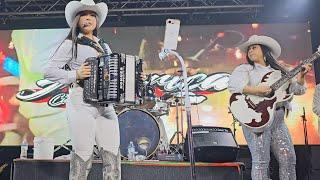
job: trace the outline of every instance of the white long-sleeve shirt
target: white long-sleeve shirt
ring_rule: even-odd
[[[314,92],[313,103],[313,107],[312,105],[313,109],[313,111],[319,118],[320,116],[320,84],[317,84]]]
[[[84,62],[87,58],[92,57],[97,57],[99,54],[95,49],[87,45],[78,44],[77,57],[76,59],[71,59],[72,57],[72,41],[68,39],[66,39],[60,46],[50,60],[44,70],[44,76],[46,79],[68,85],[74,82],[76,82],[76,71]],[[69,71],[62,69],[67,63],[70,68],[71,68],[71,71]],[[109,54],[111,53],[111,50],[107,43],[105,45]],[[99,40],[98,38],[94,37],[96,42],[100,41]],[[79,37],[83,36],[80,33]]]
[[[255,66],[249,65],[251,64],[242,64],[235,68],[235,69],[232,73],[229,80],[228,89],[231,93],[243,93],[243,91],[244,87],[248,85],[251,86],[257,86],[261,81],[264,75],[273,70],[274,70],[272,67],[268,66],[263,66],[259,64],[255,64]],[[304,94],[306,90],[306,86],[305,85],[301,85],[294,80],[292,80],[290,86],[289,91],[290,93],[294,93],[294,95],[300,95]],[[291,110],[291,106],[289,102],[287,102],[284,104],[287,109]]]

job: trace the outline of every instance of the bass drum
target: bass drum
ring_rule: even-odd
[[[128,158],[127,153],[129,143],[132,141],[135,147],[137,154],[135,155],[142,155],[148,158],[154,154],[158,148],[160,141],[160,131],[158,123],[153,116],[149,113],[143,110],[137,109],[127,109],[118,114],[120,133],[120,149],[122,157],[126,159]]]

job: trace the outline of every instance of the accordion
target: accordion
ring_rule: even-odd
[[[135,56],[124,54],[113,53],[109,55],[104,55],[97,57],[91,57],[85,60],[91,67],[91,76],[83,81],[83,96],[84,102],[92,104],[105,105],[110,103],[126,105],[135,105],[142,104],[144,93],[144,88],[143,81],[141,77],[142,69],[142,60]]]

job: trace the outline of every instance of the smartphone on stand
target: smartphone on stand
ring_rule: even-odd
[[[164,49],[176,50],[177,48],[178,40],[180,25],[180,20],[176,19],[167,19],[166,22],[165,34],[164,41]]]

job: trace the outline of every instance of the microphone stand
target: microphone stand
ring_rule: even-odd
[[[184,85],[185,101],[185,106],[187,119],[188,129],[187,133],[189,138],[188,137],[188,142],[189,156],[191,167],[191,178],[192,180],[196,180],[195,164],[194,153],[193,136],[192,131],[191,112],[191,105],[189,95],[189,91],[187,79],[187,73],[185,64],[183,58],[176,52],[172,50],[168,49],[164,49],[163,51],[159,53],[159,56],[161,60],[165,59],[168,55],[172,55],[176,56],[179,60],[181,65],[182,74],[183,74]]]
[[[306,149],[305,150],[305,154],[307,158],[308,163],[307,166],[307,179],[310,180],[310,174],[312,166],[311,161],[311,156],[312,156],[310,147],[308,143],[308,139],[307,126],[306,124],[307,120],[305,114],[305,109],[303,106],[303,115],[301,115],[302,120],[303,124],[304,133],[304,137]]]
[[[236,137],[236,131],[237,131],[236,127],[236,123],[237,121],[233,114],[231,112],[230,107],[228,107],[228,111],[229,109],[228,113],[231,113],[233,120],[232,124],[231,124],[233,128],[233,135],[235,139]]]

